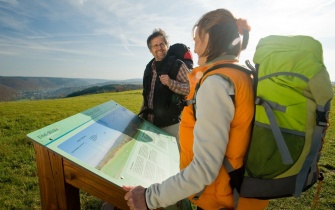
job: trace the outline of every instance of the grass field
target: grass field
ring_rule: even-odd
[[[141,105],[142,98],[140,90],[115,93],[108,93],[70,98],[50,100],[30,101],[0,102],[0,190],[0,209],[40,209],[40,198],[36,165],[34,149],[31,142],[25,135],[53,123],[108,101],[113,100],[137,114]],[[320,161],[320,167],[324,174],[325,178],[322,187],[318,210],[335,209],[335,116],[334,111],[330,115],[330,119],[331,126],[327,133]],[[316,193],[316,184],[311,189],[304,193],[303,196],[297,199],[293,198],[288,198],[272,200],[267,209],[309,209]],[[84,192],[80,192],[82,209],[99,209],[103,201],[100,200]],[[332,106],[332,110],[335,109],[335,102],[333,99]]]

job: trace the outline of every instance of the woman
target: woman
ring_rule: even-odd
[[[228,159],[234,169],[240,168],[243,164],[243,159],[248,145],[251,129],[251,124],[254,112],[254,101],[250,76],[241,71],[231,68],[221,68],[206,75],[206,78],[202,78],[202,83],[195,96],[194,91],[196,85],[207,70],[215,65],[227,63],[237,63],[239,55],[242,49],[240,34],[247,38],[250,27],[244,19],[236,19],[227,9],[217,9],[202,16],[193,28],[195,45],[195,52],[198,56],[199,67],[195,68],[189,76],[191,91],[187,99],[196,99],[196,109],[191,106],[184,107],[180,128],[180,162],[181,172],[160,183],[154,184],[145,189],[140,186],[134,188],[124,186],[125,191],[129,191],[125,196],[130,209],[152,209],[167,206],[187,197],[201,209],[211,210],[224,209],[234,209],[237,204],[237,209],[264,209],[269,202],[255,199],[240,198],[238,204],[234,203],[233,191],[229,183],[230,178],[223,165],[223,158]],[[247,42],[245,40],[244,48]],[[196,113],[194,118],[194,109]]]

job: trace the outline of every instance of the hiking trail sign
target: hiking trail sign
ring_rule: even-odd
[[[100,178],[107,180],[120,188],[124,185],[141,185],[145,187],[153,183],[160,182],[179,172],[179,153],[177,143],[175,138],[152,124],[144,120],[124,107],[113,101],[109,101],[102,104],[72,116],[28,134],[27,136],[32,140],[35,146],[35,151],[39,148],[44,148],[57,154],[68,162],[92,173]],[[43,167],[40,163],[37,167]]]

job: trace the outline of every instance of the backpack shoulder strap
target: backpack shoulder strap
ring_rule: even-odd
[[[250,75],[254,75],[256,72],[255,68],[251,65],[249,61],[246,61],[246,63],[249,68],[248,68],[245,66],[239,64],[229,63],[219,64],[214,66],[210,68],[205,72],[203,76],[200,80],[200,83],[204,76],[214,70],[221,68],[232,68],[237,69],[246,73]]]
[[[193,104],[194,105],[193,108],[194,117],[196,120],[196,114],[195,107],[196,101],[195,96],[202,82],[205,78],[205,75],[217,69],[222,68],[233,68],[241,71],[246,73],[247,74],[252,76],[253,82],[254,98],[256,98],[257,88],[258,79],[258,75],[257,71],[258,67],[257,64],[255,69],[250,63],[248,59],[246,62],[246,65],[248,66],[245,66],[238,64],[229,63],[219,64],[212,67],[207,70],[203,75],[197,84],[195,88],[195,93],[193,99],[189,100],[188,99],[185,103],[186,106]],[[234,103],[234,96],[231,96],[233,101]]]
[[[255,69],[250,63],[248,59],[246,62],[247,67],[239,64],[229,63],[219,64],[214,66],[210,68],[204,73],[202,77],[198,83],[196,87],[196,91],[200,86],[200,85],[205,77],[205,75],[217,69],[222,68],[233,68],[241,71],[246,73],[247,74],[252,75],[253,82],[254,96],[256,96],[257,90],[258,76],[257,71],[258,67],[257,65]]]
[[[174,56],[168,56],[168,57],[165,64],[163,66],[161,72],[160,70],[160,74],[168,74],[170,78],[175,79],[176,79],[181,63],[181,61]]]

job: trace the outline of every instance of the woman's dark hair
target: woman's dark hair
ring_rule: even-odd
[[[225,53],[231,55],[239,56],[242,49],[238,26],[237,25],[237,20],[229,10],[223,9],[218,9],[209,12],[203,15],[193,27],[193,35],[196,29],[200,36],[201,40],[207,32],[209,36],[208,44],[203,54],[203,55],[208,57],[206,62],[209,62],[221,55]],[[248,32],[244,35],[248,36]]]

